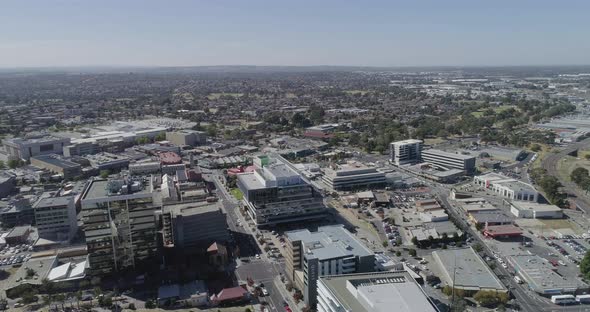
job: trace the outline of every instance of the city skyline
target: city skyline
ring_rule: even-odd
[[[62,1],[48,3],[33,1],[26,4],[15,2],[3,3],[0,15],[4,27],[0,28],[0,68],[33,67],[140,66],[204,66],[227,65],[284,66],[359,66],[382,67],[435,66],[590,65],[590,43],[580,39],[587,37],[588,23],[584,16],[590,5],[582,1],[553,2],[545,1],[521,1],[517,3],[502,1],[491,3],[421,1],[412,3],[375,1],[361,4],[343,3],[332,1],[315,2],[279,3],[261,1],[216,3],[180,1],[173,5],[151,1],[104,2],[97,3]]]

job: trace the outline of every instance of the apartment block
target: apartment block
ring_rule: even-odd
[[[415,163],[419,162],[421,158],[422,144],[423,144],[422,140],[409,139],[390,143],[390,162],[398,166]]]

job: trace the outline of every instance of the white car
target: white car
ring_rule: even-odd
[[[262,292],[263,296],[268,296],[269,294],[266,288],[262,288]]]
[[[260,259],[260,255],[258,254],[256,254],[255,257],[256,259]]]
[[[502,267],[506,269],[508,268],[507,264],[505,263],[501,263]]]

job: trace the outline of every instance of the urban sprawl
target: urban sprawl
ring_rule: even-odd
[[[138,309],[187,309],[193,311],[304,311],[335,312],[434,311],[581,311],[590,308],[590,175],[590,67],[535,67],[414,69],[213,67],[209,68],[116,70],[101,72],[0,72],[0,308],[13,311],[70,311]]]

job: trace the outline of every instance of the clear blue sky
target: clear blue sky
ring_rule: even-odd
[[[43,66],[82,66],[105,65],[110,66],[257,65],[347,65],[382,66],[479,65],[541,65],[590,64],[590,1],[552,0],[467,0],[463,1],[445,0],[415,1],[281,0],[266,1],[254,0],[228,1],[221,0],[187,1],[80,0],[76,1],[50,0],[5,0],[0,2],[0,67]]]

